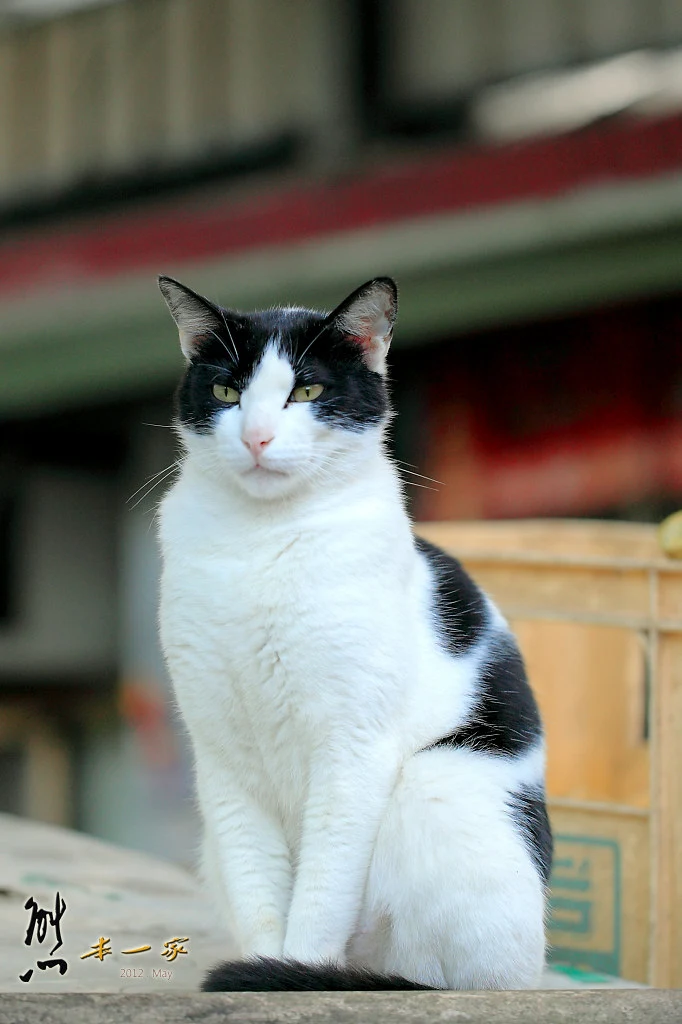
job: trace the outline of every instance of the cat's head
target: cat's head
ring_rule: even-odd
[[[329,314],[298,308],[281,308],[242,314],[219,306],[165,275],[159,278],[160,288],[179,330],[181,347],[188,364],[176,395],[176,423],[187,450],[205,470],[233,482],[254,498],[275,498],[347,472],[354,462],[379,446],[390,411],[386,380],[386,359],[397,310],[397,288],[390,278],[376,278],[359,287]]]

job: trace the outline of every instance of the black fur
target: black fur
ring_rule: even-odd
[[[516,794],[510,799],[509,806],[514,820],[525,840],[529,851],[545,884],[548,885],[551,873],[553,853],[553,839],[543,792],[527,790]]]
[[[432,610],[437,631],[446,649],[455,656],[460,655],[479,640],[486,627],[486,609],[484,600],[478,587],[457,560],[423,538],[415,537],[415,546],[428,562],[436,580],[434,605]]]
[[[464,747],[497,755],[512,756],[522,754],[541,736],[541,721],[535,700],[528,684],[522,659],[512,638],[506,637],[498,641],[496,655],[482,672],[480,697],[469,721],[449,735],[436,742],[432,747]],[[552,834],[543,793],[537,790],[519,792],[511,797],[508,804],[513,821],[520,832],[544,883],[548,885],[551,871],[553,848]]]
[[[292,961],[270,959],[258,957],[242,961],[227,962],[217,965],[208,972],[202,984],[202,991],[251,991],[255,992],[291,990],[296,991],[353,991],[426,990],[431,988],[397,976],[383,976],[357,967],[341,968],[333,964],[307,965]]]
[[[434,746],[463,746],[491,753],[510,755],[522,753],[540,737],[542,729],[537,705],[527,680],[524,664],[514,638],[501,632],[493,642],[492,655],[481,671],[479,694],[469,719],[450,734],[440,739]],[[452,656],[461,656],[480,640],[490,625],[484,598],[480,590],[458,561],[422,538],[415,538],[416,547],[427,559],[435,578],[435,591],[433,609],[437,630],[446,649]]]
[[[469,720],[451,734],[439,740],[436,746],[447,745],[463,747],[500,755],[515,755],[523,753],[540,737],[542,730],[538,709],[527,679],[523,660],[512,637],[500,635],[495,642],[493,655],[481,672],[479,695]]]
[[[309,405],[314,416],[331,426],[357,432],[380,422],[390,410],[388,392],[384,378],[366,366],[360,344],[343,333],[337,326],[336,319],[365,286],[354,293],[329,315],[304,309],[277,309],[243,314],[225,309],[180,286],[196,302],[200,303],[209,314],[211,328],[196,340],[196,350],[176,393],[176,416],[179,421],[199,433],[210,433],[215,415],[227,408],[212,395],[212,384],[226,384],[241,392],[249,383],[268,343],[275,337],[280,351],[290,359],[296,375],[293,387],[316,383],[324,385],[324,392]],[[379,279],[392,289],[397,304],[395,285],[388,279]]]
[[[521,755],[541,737],[542,729],[538,708],[528,682],[522,657],[511,635],[500,633],[492,640],[492,654],[481,670],[477,700],[467,721],[432,745],[430,749],[446,746],[471,749],[501,756]],[[422,539],[416,538],[417,547],[428,560],[436,579],[434,611],[438,631],[448,651],[455,656],[463,654],[482,637],[489,625],[483,595],[458,561]],[[543,794],[536,790],[517,793],[510,799],[509,808],[514,822],[521,833],[543,881],[547,886],[551,870],[553,842]]]

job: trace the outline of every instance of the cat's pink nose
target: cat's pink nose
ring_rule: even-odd
[[[256,457],[268,446],[273,439],[273,436],[267,437],[266,438],[259,434],[255,435],[247,435],[241,438],[243,443],[251,452]]]

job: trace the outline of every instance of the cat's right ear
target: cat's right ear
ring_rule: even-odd
[[[211,302],[175,280],[166,276],[159,276],[158,281],[159,287],[178,328],[181,348],[185,357],[189,362],[196,354],[200,343],[207,335],[219,332],[225,326],[223,318],[218,308]]]
[[[397,313],[397,287],[392,278],[380,277],[371,280],[357,289],[334,310],[328,317],[342,333],[360,346],[366,365],[372,370],[382,375],[386,374],[386,358]]]

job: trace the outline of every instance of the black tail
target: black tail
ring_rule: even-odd
[[[431,987],[413,982],[398,976],[380,975],[358,967],[341,968],[330,962],[314,965],[303,964],[292,960],[278,960],[259,957],[241,961],[227,962],[217,965],[208,972],[202,984],[202,991],[251,991],[256,992],[289,990],[302,991],[319,990],[323,991],[396,990],[425,990]]]

